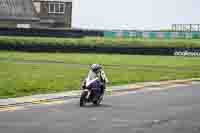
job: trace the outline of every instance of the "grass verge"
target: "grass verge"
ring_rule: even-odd
[[[110,86],[111,85],[118,85],[132,83],[136,82],[153,81],[175,79],[182,79],[200,77],[200,58],[181,57],[159,56],[145,56],[123,55],[90,54],[59,54],[37,53],[4,52],[0,52],[0,98],[16,97],[21,96],[36,94],[57,92],[64,91],[74,90],[79,89],[80,81],[84,78],[87,73],[88,69],[88,65],[94,63],[99,63],[104,64],[104,68],[111,82]],[[86,66],[81,66],[78,64],[86,64]],[[49,63],[45,63],[45,61],[52,61]],[[113,65],[117,65],[119,67],[113,67]],[[74,65],[66,65],[69,63]]]

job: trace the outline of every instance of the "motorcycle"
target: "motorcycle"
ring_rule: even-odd
[[[81,107],[86,105],[86,103],[93,103],[95,105],[100,105],[100,104],[103,99],[103,94],[101,94],[101,83],[99,79],[97,78],[94,79],[87,83],[85,83],[85,87],[81,89],[83,90],[82,91],[80,99],[80,105]]]

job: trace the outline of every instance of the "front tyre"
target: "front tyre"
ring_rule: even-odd
[[[88,93],[86,92],[88,91],[83,91],[80,98],[80,107],[81,107],[85,106],[86,102],[86,97]]]
[[[100,105],[103,99],[103,96],[100,96],[98,99],[98,100],[93,101],[93,104],[97,106]]]

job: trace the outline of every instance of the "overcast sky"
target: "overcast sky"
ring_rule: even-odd
[[[200,0],[74,0],[73,7],[73,22],[72,26],[81,28],[102,29],[162,29],[171,28],[171,24],[178,23],[200,23]]]

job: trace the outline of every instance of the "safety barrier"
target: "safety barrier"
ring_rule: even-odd
[[[200,48],[155,48],[135,47],[129,47],[101,46],[91,46],[87,45],[87,46],[65,45],[37,45],[31,44],[25,45],[5,44],[1,44],[0,46],[0,50],[13,51],[17,51],[36,52],[65,52],[63,53],[68,52],[87,53],[99,53],[118,54],[124,54],[143,55],[154,55],[173,56],[200,56]]]
[[[0,28],[0,35],[11,36],[31,36],[48,37],[64,37],[71,38],[78,37],[78,38],[86,36],[103,36],[103,32],[99,31],[87,30],[67,30],[61,29],[63,30],[59,29],[30,29],[14,28]]]

